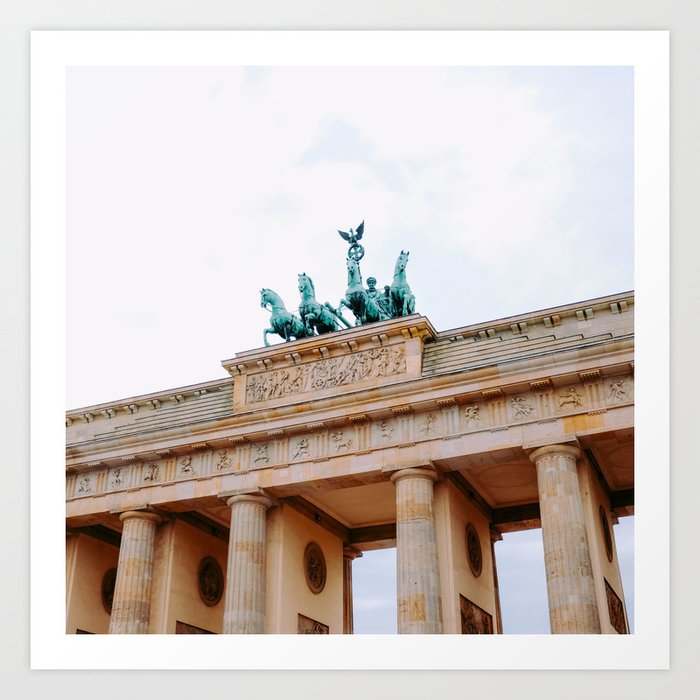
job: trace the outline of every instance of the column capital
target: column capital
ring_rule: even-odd
[[[391,473],[390,478],[391,482],[395,484],[399,481],[405,478],[418,478],[429,479],[434,482],[438,479],[438,474],[436,470],[430,466],[424,467],[413,467],[400,469]]]
[[[554,444],[537,448],[530,453],[529,457],[532,462],[535,463],[542,457],[548,455],[553,455],[568,456],[578,460],[581,456],[581,449],[572,444]]]
[[[265,506],[266,510],[276,504],[275,500],[260,490],[255,492],[247,493],[219,494],[220,498],[224,499],[229,507],[242,503],[248,503]]]
[[[343,555],[344,559],[354,560],[356,558],[361,558],[363,555],[362,551],[350,545],[345,545],[343,548]]]
[[[146,520],[158,524],[162,522],[162,517],[153,512],[144,510],[129,510],[131,511],[126,511],[119,514],[119,519],[123,522],[133,519]]]

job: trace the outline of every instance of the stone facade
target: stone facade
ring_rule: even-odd
[[[460,633],[464,630],[501,630],[493,542],[502,532],[542,526],[553,633],[618,633],[626,625],[623,594],[610,523],[633,509],[634,385],[634,298],[631,292],[439,333],[426,318],[416,315],[242,353],[222,363],[231,378],[67,412],[67,632],[169,633],[187,629],[229,633],[352,632],[352,559],[366,549],[396,545],[400,633]],[[208,555],[226,574],[224,595],[210,606],[199,590],[199,564]],[[112,612],[87,607],[85,592],[115,566],[117,571]],[[322,590],[310,591],[304,571],[304,552],[311,541],[321,547],[327,578]]]

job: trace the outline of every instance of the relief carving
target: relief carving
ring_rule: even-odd
[[[384,377],[406,372],[405,347],[401,346],[377,348],[340,357],[322,360],[288,369],[274,370],[249,376],[246,385],[246,403],[253,403],[275,399],[310,391],[316,391],[354,383],[367,379]]]
[[[529,400],[522,397],[515,397],[511,399],[511,405],[513,409],[515,419],[526,418],[532,415],[535,409],[534,405]]]
[[[622,601],[610,585],[606,579],[604,579],[607,599],[610,622],[614,629],[620,634],[628,634],[627,625],[625,620],[624,607]]]
[[[253,444],[253,449],[254,447],[256,455],[253,461],[256,463],[260,461],[265,463],[269,463],[268,446],[270,445],[267,443],[260,444]]]
[[[630,400],[630,396],[626,386],[627,382],[623,379],[612,381],[609,385],[609,392],[608,397],[611,402],[616,403],[625,402]]]
[[[565,394],[559,396],[559,408],[561,409],[565,406],[582,407],[582,397],[574,387],[573,387],[566,390]]]
[[[218,458],[216,465],[216,470],[222,470],[231,468],[232,464],[231,459],[228,455],[228,449],[222,449],[217,452]]]
[[[474,603],[460,594],[460,602],[461,628],[462,634],[494,634],[492,616]]]
[[[388,440],[391,438],[393,431],[393,426],[386,420],[381,420],[377,425],[377,429],[380,435],[383,439]]]
[[[344,438],[344,431],[337,431],[332,433],[331,434],[331,439],[335,442],[336,448],[336,453],[340,451],[341,449],[348,450],[351,448],[352,440],[351,438]]]
[[[482,570],[482,550],[478,534],[474,525],[469,523],[466,529],[466,547],[468,563],[472,573],[475,577],[479,577]]]
[[[326,580],[326,564],[324,556],[320,546],[314,542],[310,542],[307,546],[304,553],[304,571],[308,587],[313,593],[317,594],[321,592],[325,586]]]
[[[180,461],[180,474],[192,475],[195,473],[192,464],[192,458],[189,454]]]
[[[118,467],[112,470],[112,479],[111,484],[112,488],[118,488],[123,485],[123,479],[121,473],[122,469]]]
[[[305,616],[301,614],[298,614],[298,634],[329,634],[329,626]]]
[[[298,441],[294,452],[291,457],[291,460],[300,459],[306,457],[310,457],[310,443],[308,438],[303,438]]]
[[[90,477],[85,477],[80,480],[79,486],[76,492],[86,494],[91,492],[91,484]]]
[[[142,480],[153,482],[158,481],[159,477],[159,464],[149,464],[145,469],[144,479]]]
[[[198,570],[198,586],[199,594],[203,602],[208,606],[214,606],[219,602],[223,594],[224,586],[224,577],[222,569],[217,560],[210,556],[206,556],[200,563]]]
[[[468,406],[465,410],[466,425],[468,428],[472,422],[476,425],[481,424],[482,420],[479,414],[479,406]]]
[[[427,436],[429,434],[435,431],[435,425],[437,421],[437,417],[432,413],[427,415],[423,424],[420,430]]]

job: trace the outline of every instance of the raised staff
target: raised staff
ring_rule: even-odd
[[[338,232],[342,238],[350,243],[350,247],[348,251],[348,258],[353,260],[358,263],[364,255],[364,247],[357,242],[362,238],[364,231],[364,219],[361,224],[354,230],[351,227],[349,232],[338,230]]]

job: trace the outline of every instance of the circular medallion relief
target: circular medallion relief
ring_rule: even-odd
[[[224,584],[224,579],[223,572],[218,562],[212,556],[206,556],[200,563],[198,570],[198,586],[199,594],[203,602],[208,606],[214,606],[219,602],[223,594]]]
[[[103,607],[108,614],[111,614],[116,581],[117,569],[115,568],[110,568],[103,576],[101,587],[101,596]]]
[[[473,574],[476,577],[480,576],[482,569],[482,550],[478,534],[473,524],[469,523],[466,528],[466,550],[468,563]]]
[[[304,571],[307,584],[312,592],[316,594],[320,593],[324,588],[326,581],[326,564],[324,555],[319,545],[314,542],[310,542],[307,546],[304,553]]]
[[[600,518],[606,552],[609,562],[613,562],[613,551],[612,538],[605,510],[603,506],[600,506],[599,511]]]

